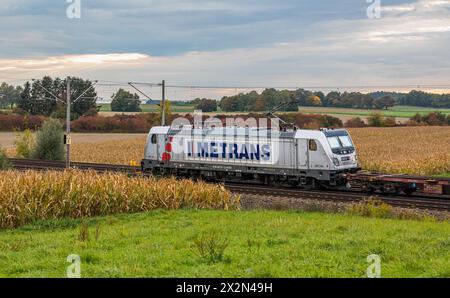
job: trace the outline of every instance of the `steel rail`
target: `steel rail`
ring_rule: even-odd
[[[383,202],[396,207],[412,208],[433,210],[442,211],[450,211],[450,201],[443,199],[428,199],[400,196],[393,196],[379,195],[364,193],[340,192],[336,191],[308,190],[296,189],[291,189],[253,185],[229,184],[225,184],[225,187],[232,192],[243,195],[256,195],[268,197],[307,199],[342,202],[359,202],[370,197],[376,198]]]

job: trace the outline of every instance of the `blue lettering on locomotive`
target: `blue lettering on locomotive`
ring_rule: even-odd
[[[187,141],[186,145],[187,147],[187,156],[192,157],[195,153],[197,157],[208,158],[212,158],[219,159],[217,158],[227,159],[225,158],[244,160],[242,159],[251,160],[262,160],[266,161],[270,160],[271,154],[271,144],[265,144],[262,145],[258,144],[243,144],[229,143],[207,142],[196,142],[196,149],[192,141]]]
[[[199,142],[198,145],[198,154],[197,152],[198,157],[209,157],[208,148],[209,150],[209,145],[210,144],[206,143]]]
[[[270,160],[271,153],[270,150],[270,145],[266,144],[267,145],[262,145],[261,149],[264,154],[261,155],[261,158],[266,161]]]
[[[219,157],[218,152],[217,144],[215,142],[211,142],[210,145],[210,157],[213,158],[217,158]]]
[[[256,144],[250,144],[250,156],[252,160],[260,160],[260,146],[259,144],[255,145]]]

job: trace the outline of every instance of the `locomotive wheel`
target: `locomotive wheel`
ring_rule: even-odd
[[[407,195],[409,196],[413,194],[412,193],[415,191],[412,189],[404,189],[403,192]]]

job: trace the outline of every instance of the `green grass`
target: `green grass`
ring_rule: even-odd
[[[300,107],[299,111],[306,114],[339,115],[343,116],[366,117],[374,113],[378,112],[385,116],[403,118],[411,118],[417,113],[425,115],[431,112],[438,111],[446,115],[450,114],[450,109],[438,109],[409,106],[396,106],[387,110],[375,110],[357,109],[345,108],[323,107]],[[191,105],[172,105],[172,113],[193,113],[195,107]],[[143,104],[141,107],[143,112],[157,112],[157,105],[151,104]],[[110,104],[102,104],[101,107],[100,112],[111,112]],[[224,112],[219,110],[219,111],[212,113],[204,113],[207,114],[231,114],[248,113],[246,112]]]
[[[172,105],[171,107],[172,113],[193,113],[194,109],[194,105]],[[142,112],[157,112],[159,107],[155,104],[142,104],[141,106]],[[100,112],[111,112],[111,108],[110,104],[101,104],[101,107]]]
[[[68,264],[65,259],[71,254],[81,255],[82,277],[364,277],[368,264],[366,259],[369,254],[379,254],[382,259],[381,268],[383,277],[450,277],[450,223],[406,221],[388,219],[375,219],[344,215],[296,212],[258,211],[227,212],[223,211],[156,211],[148,213],[95,218],[83,222],[89,226],[89,240],[79,240],[81,220],[69,220],[37,223],[14,230],[0,231],[0,277],[64,277]],[[200,257],[193,246],[195,239],[212,232],[216,233],[216,240],[229,243],[222,258],[212,261]]]
[[[357,117],[358,116],[366,117],[376,112],[378,112],[385,116],[393,117],[406,118],[411,118],[417,113],[425,115],[431,112],[438,111],[446,115],[450,114],[450,109],[438,109],[418,107],[408,106],[396,106],[387,110],[374,110],[356,109],[344,108],[322,107],[300,107],[300,111],[304,113],[311,114],[325,114],[332,115],[353,116]]]

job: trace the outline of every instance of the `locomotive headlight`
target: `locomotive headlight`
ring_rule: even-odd
[[[338,158],[333,158],[333,162],[335,166],[339,166],[340,164],[340,162]]]

